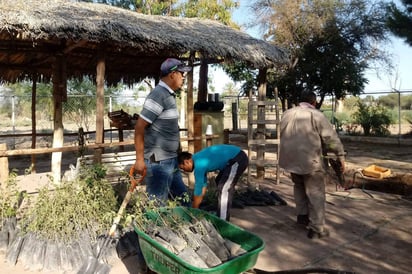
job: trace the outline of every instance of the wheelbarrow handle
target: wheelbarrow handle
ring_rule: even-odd
[[[126,194],[124,199],[115,218],[111,228],[109,232],[109,236],[112,237],[114,236],[118,225],[125,209],[128,204],[135,189],[138,183],[139,185],[143,180],[146,174],[146,169],[144,169],[143,174],[137,180],[135,177],[134,172],[135,170],[133,165],[130,170],[129,175],[131,182],[130,188]]]

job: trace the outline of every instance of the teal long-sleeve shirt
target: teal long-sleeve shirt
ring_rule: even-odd
[[[196,196],[201,196],[203,187],[207,187],[208,182],[207,179],[207,173],[214,171],[219,171],[223,170],[226,166],[229,160],[233,159],[241,150],[239,147],[232,145],[221,144],[219,145],[214,145],[203,149],[192,156],[194,164],[194,175],[195,179],[194,194]]]

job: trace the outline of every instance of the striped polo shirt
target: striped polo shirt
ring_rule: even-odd
[[[154,154],[156,161],[164,160],[176,157],[180,139],[178,120],[179,116],[176,104],[175,95],[174,91],[169,88],[164,82],[160,81],[158,85],[152,90],[146,98],[141,112],[139,116],[150,124],[146,129],[144,136],[144,158],[149,159]]]

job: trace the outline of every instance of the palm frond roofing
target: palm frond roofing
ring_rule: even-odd
[[[242,61],[254,68],[272,67],[285,61],[286,55],[282,50],[262,40],[256,39],[243,32],[224,25],[216,21],[199,19],[144,15],[136,12],[102,4],[56,0],[0,0],[0,80],[14,82],[35,73],[49,80],[52,74],[51,70],[55,56],[64,56],[67,65],[66,72],[68,77],[95,76],[96,70],[97,56],[105,56],[107,81],[112,84],[122,80],[129,83],[138,81],[148,76],[157,76],[161,62],[169,56],[180,57],[186,56],[190,52],[200,53],[212,63],[223,62]]]

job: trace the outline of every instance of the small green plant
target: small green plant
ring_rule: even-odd
[[[17,175],[14,171],[10,173],[9,177],[4,184],[0,185],[0,228],[5,220],[12,217],[16,217],[18,213],[19,206],[21,202],[24,197],[22,192],[19,191],[16,180]]]
[[[110,183],[103,179],[98,179],[101,171],[100,167],[93,167],[86,172],[89,176],[57,186],[53,189],[46,187],[39,190],[39,193],[34,204],[23,217],[22,224],[24,232],[32,232],[44,239],[48,239],[58,241],[71,242],[79,239],[83,233],[87,233],[92,239],[97,239],[97,237],[107,232],[111,225],[118,208],[117,201],[114,191]]]
[[[135,224],[140,230],[145,231],[149,228],[153,226],[153,221],[145,217],[148,212],[155,215],[162,216],[161,212],[166,208],[171,209],[179,206],[183,203],[187,203],[190,199],[187,193],[182,197],[177,197],[173,199],[169,199],[165,205],[155,198],[153,197],[149,197],[147,193],[143,191],[139,191],[134,197],[131,202],[132,206],[131,210],[125,217],[126,221],[124,222],[126,226],[131,224],[133,220]],[[170,222],[164,220],[161,222],[165,225]],[[169,226],[172,224],[168,224]]]
[[[405,135],[411,135],[412,137],[412,119],[409,120],[408,118],[407,120],[410,125],[410,131]]]
[[[107,170],[104,165],[100,164],[94,164],[91,166],[83,166],[81,169],[79,176],[80,180],[83,180],[89,186],[93,184],[97,181],[99,181],[104,180]]]

